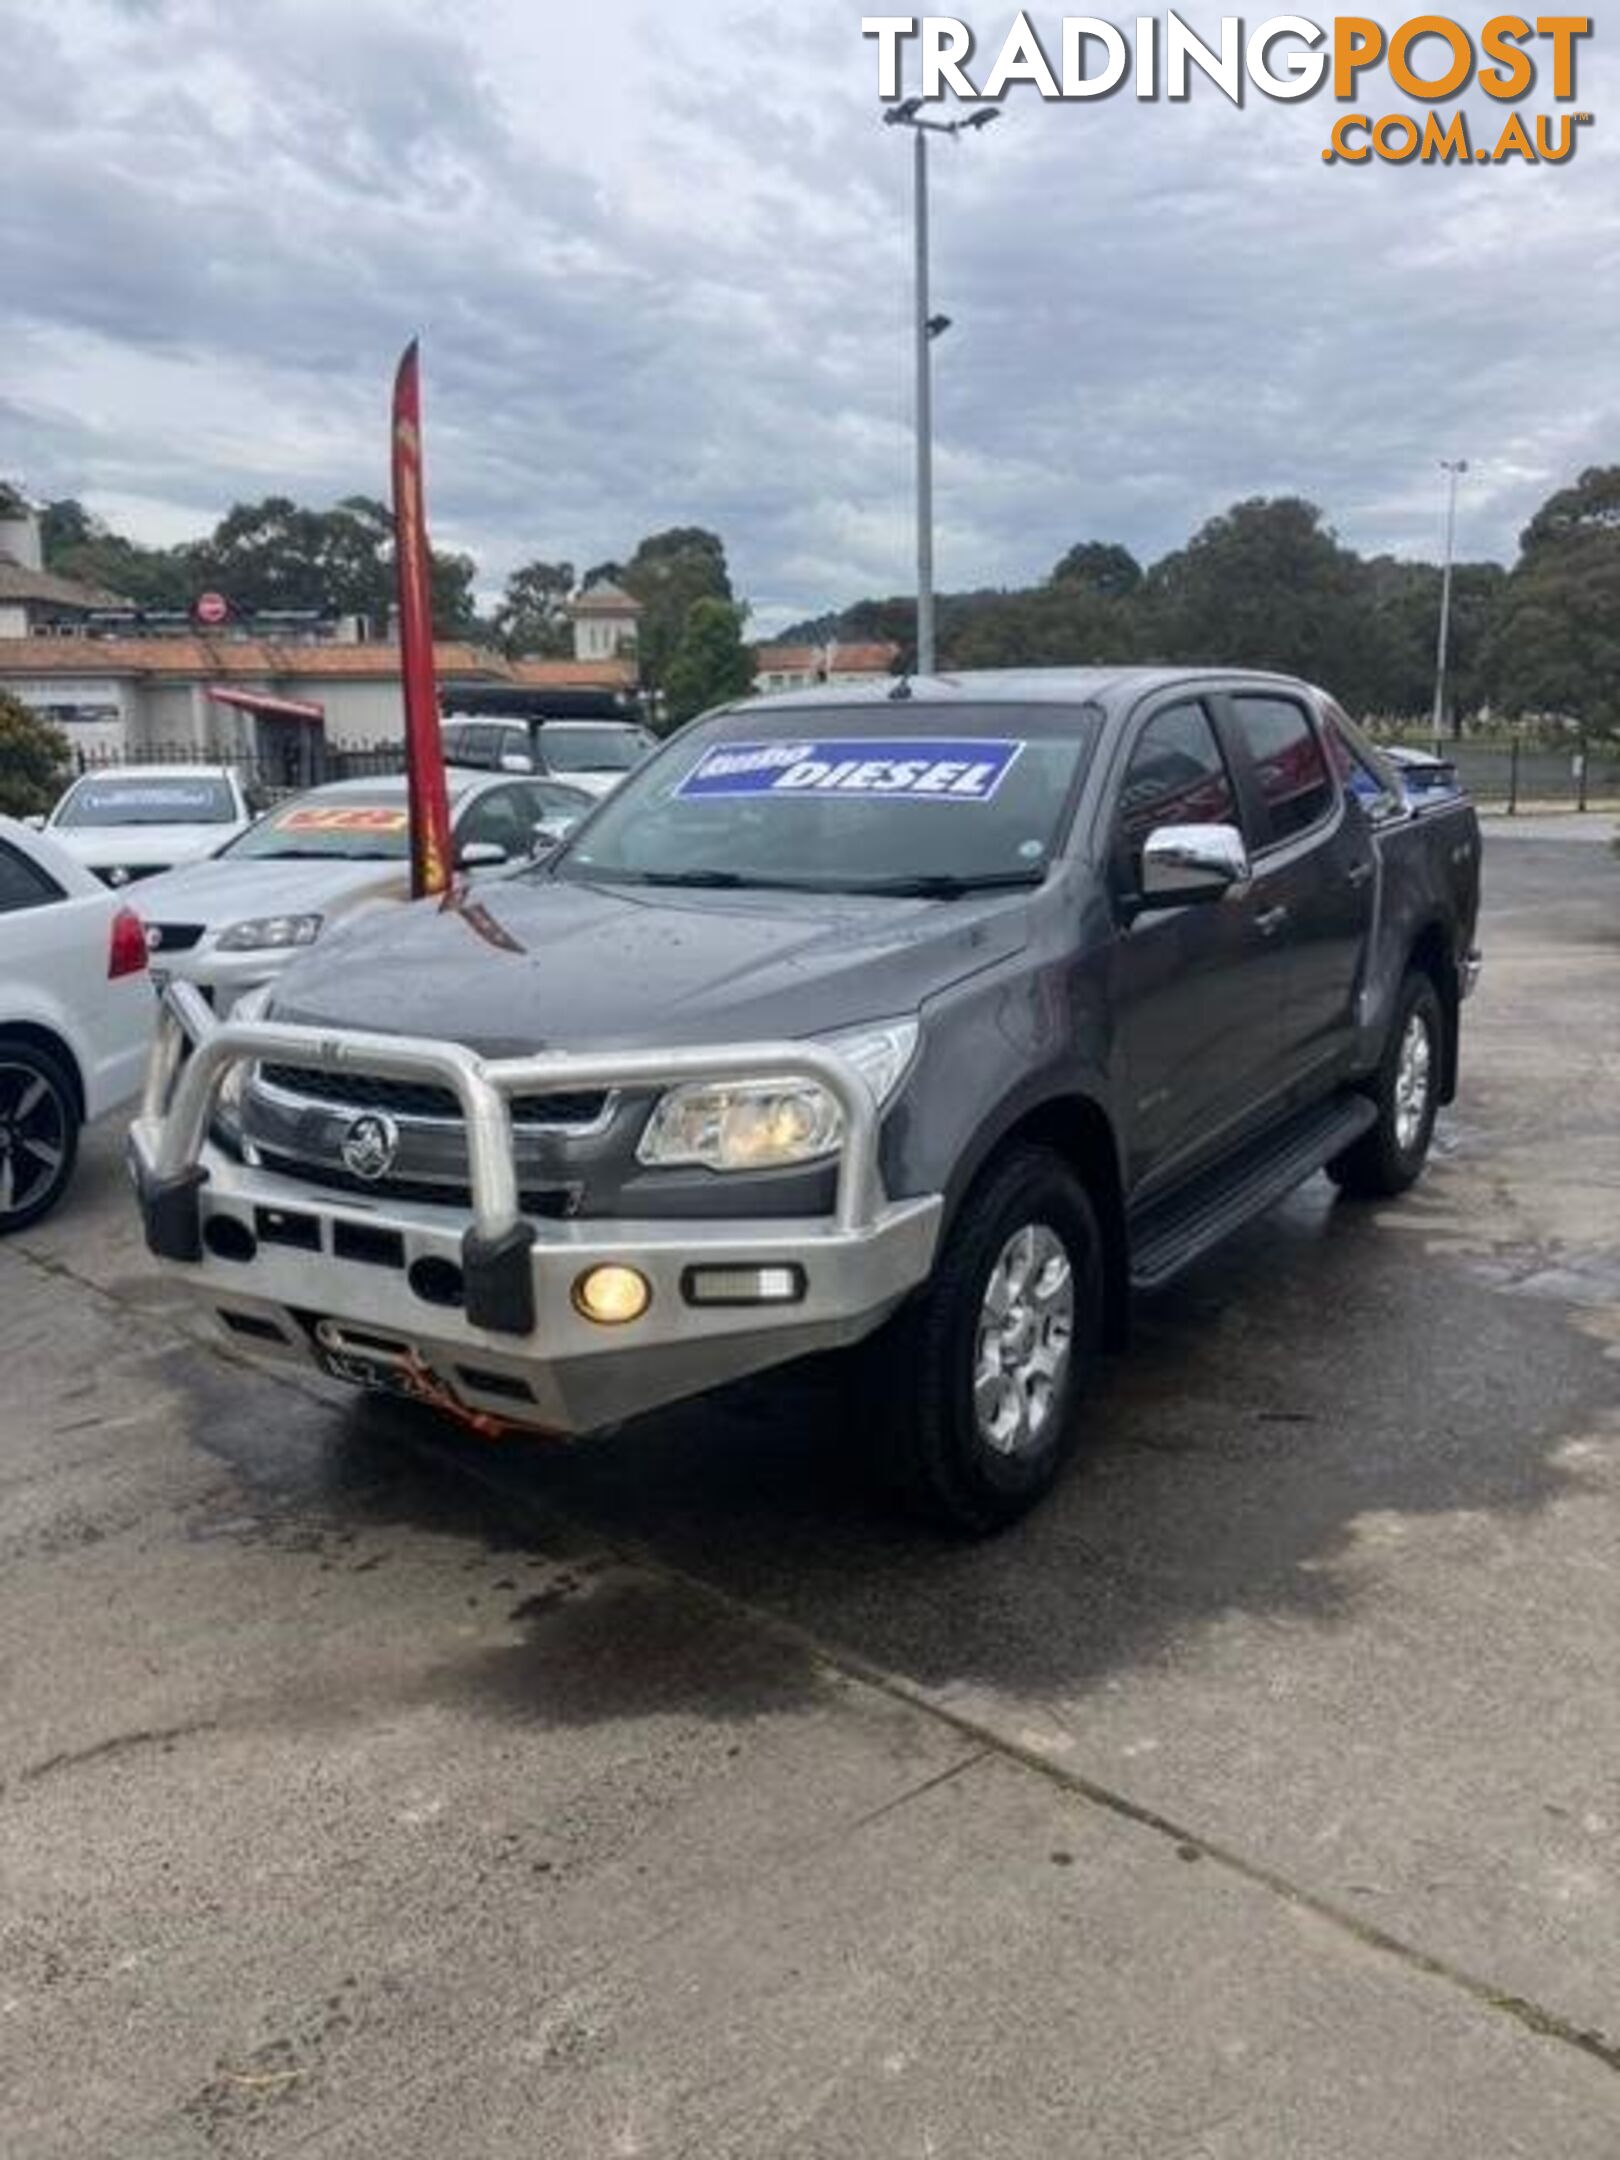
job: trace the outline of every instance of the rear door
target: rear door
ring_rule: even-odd
[[[1138,719],[1114,800],[1110,872],[1120,910],[1114,957],[1113,1003],[1122,1057],[1130,1182],[1135,1195],[1173,1181],[1254,1119],[1277,1085],[1282,996],[1280,949],[1258,929],[1252,892],[1237,889],[1221,901],[1139,910],[1130,901],[1139,890],[1141,849],[1152,830],[1174,824],[1229,824],[1248,835],[1245,804],[1206,701],[1183,694],[1168,698]]]
[[[1218,717],[1263,836],[1254,859],[1259,926],[1279,955],[1281,1073],[1290,1090],[1308,1094],[1329,1086],[1349,1063],[1355,1036],[1357,1003],[1375,901],[1376,861],[1372,822],[1366,807],[1341,784],[1322,737],[1320,718],[1306,692],[1280,686],[1230,692],[1218,702]]]

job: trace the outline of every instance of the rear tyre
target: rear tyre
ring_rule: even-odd
[[[71,1178],[76,1158],[80,1125],[76,1088],[64,1061],[30,1041],[0,1035],[0,1236],[17,1232],[39,1220],[56,1205]]]
[[[1421,1175],[1429,1152],[1438,1109],[1442,1065],[1443,1015],[1438,995],[1430,976],[1414,970],[1403,981],[1384,1055],[1368,1088],[1378,1112],[1376,1121],[1360,1139],[1327,1166],[1330,1177],[1348,1194],[1364,1197],[1393,1197],[1407,1190]]]
[[[1056,1481],[1079,1439],[1079,1403],[1102,1337],[1103,1277],[1101,1234],[1087,1189],[1062,1157],[1044,1147],[1016,1146],[991,1165],[964,1202],[923,1293],[874,1340],[868,1370],[885,1375],[879,1398],[886,1412],[880,1446],[884,1466],[906,1506],[942,1527],[969,1536],[989,1535],[1014,1521],[1043,1497]]]

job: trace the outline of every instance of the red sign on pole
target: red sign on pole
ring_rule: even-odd
[[[443,759],[433,645],[430,555],[424,502],[418,346],[414,339],[403,354],[396,376],[393,407],[392,470],[395,523],[395,555],[405,719],[406,764],[411,835],[411,878],[413,898],[444,892],[450,887],[451,855],[448,802]]]
[[[198,596],[194,604],[194,617],[199,624],[206,627],[216,627],[228,621],[231,611],[228,599],[221,592],[207,591]]]

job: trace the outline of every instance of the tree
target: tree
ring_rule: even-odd
[[[1150,641],[1166,660],[1272,668],[1343,687],[1341,694],[1356,698],[1346,679],[1358,663],[1358,558],[1341,548],[1314,505],[1297,498],[1253,498],[1208,521],[1187,546],[1154,565],[1146,580]]]
[[[65,734],[13,695],[0,689],[0,813],[21,817],[48,814],[71,777],[71,750]]]
[[[1138,657],[1139,613],[1126,601],[1097,596],[1078,586],[1058,586],[996,596],[992,605],[969,608],[943,642],[948,665],[961,668],[993,666],[1078,666],[1127,664]]]
[[[743,696],[751,690],[754,674],[752,657],[742,640],[743,611],[728,601],[702,595],[689,608],[684,629],[666,669],[665,686],[670,718],[677,725],[714,706]]]
[[[434,632],[440,638],[469,638],[479,631],[475,591],[478,564],[471,555],[432,550],[430,564],[430,581]]]
[[[535,560],[513,571],[507,579],[504,596],[494,616],[494,627],[504,652],[510,657],[538,656],[551,658],[566,657],[572,650],[572,629],[566,606],[575,578],[571,563]]]
[[[1492,626],[1486,663],[1494,700],[1515,714],[1553,715],[1573,720],[1594,732],[1620,733],[1620,466],[1588,469],[1574,487],[1557,492],[1544,504],[1523,533],[1520,560],[1508,579]]]
[[[722,541],[716,534],[699,527],[676,527],[644,538],[617,580],[643,606],[638,631],[638,653],[642,678],[650,688],[667,688],[666,673],[687,626],[689,612],[697,600],[707,597],[729,605],[734,600]]]
[[[1076,586],[1101,598],[1122,599],[1130,597],[1140,585],[1143,574],[1141,566],[1129,549],[1120,544],[1089,541],[1079,543],[1070,549],[1052,570],[1050,583]]]
[[[234,506],[208,538],[179,551],[186,564],[190,598],[203,589],[221,590],[243,616],[273,610],[309,610],[361,616],[379,634],[386,629],[396,594],[393,515],[386,504],[365,496],[346,497],[326,512],[314,511],[280,495]],[[434,629],[442,637],[462,636],[475,627],[476,564],[469,556],[433,550],[430,568]]]
[[[48,502],[41,515],[41,541],[45,566],[52,572],[116,594],[142,608],[160,611],[184,608],[189,596],[186,575],[178,550],[146,548],[111,531],[74,498]]]

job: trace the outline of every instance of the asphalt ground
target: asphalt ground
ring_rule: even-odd
[[[816,1387],[761,1388],[575,1447],[478,1443],[221,1349],[141,1248],[111,1129],[92,1134],[80,1182],[57,1218],[0,1249],[0,2154],[34,2156],[501,2156],[1085,2156],[1085,2160],[1408,2160],[1412,2155],[1616,2160],[1620,2121],[1620,860],[1542,819],[1489,827],[1485,983],[1467,1015],[1464,1089],[1424,1185],[1388,1208],[1345,1204],[1319,1179],[1138,1314],[1136,1342],[1094,1402],[1095,1444],[1039,1515],[990,1546],[946,1545],[878,1511],[848,1463],[861,1435]]]

